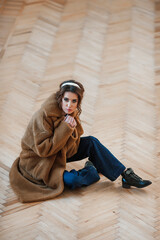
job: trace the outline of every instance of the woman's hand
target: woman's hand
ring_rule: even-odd
[[[74,117],[67,115],[64,120],[66,122],[73,128],[75,128],[77,126],[76,119],[75,121]]]

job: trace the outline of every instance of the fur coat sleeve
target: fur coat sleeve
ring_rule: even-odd
[[[67,141],[73,132],[73,129],[65,122],[64,121],[64,117],[62,117],[58,119],[59,125],[54,128],[54,122],[53,118],[45,116],[45,113],[42,111],[38,111],[40,112],[36,113],[29,125],[27,130],[23,138],[22,142],[24,143],[28,146],[40,157],[48,157],[52,155],[57,153],[58,151],[64,147]]]
[[[21,202],[30,202],[51,199],[62,193],[64,188],[63,177],[63,173],[66,167],[66,158],[73,156],[77,152],[81,135],[83,134],[83,130],[76,112],[73,114],[77,122],[77,127],[74,129],[69,126],[64,120],[64,113],[59,107],[53,93],[46,101],[38,111],[34,114],[29,123],[21,142],[22,150],[19,157],[15,161],[12,166],[10,172],[10,184]]]

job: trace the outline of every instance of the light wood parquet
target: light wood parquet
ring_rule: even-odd
[[[0,226],[0,239],[25,240],[76,240],[160,240],[160,192],[159,188],[160,178],[160,80],[160,0],[154,0],[56,0],[2,0],[0,4],[0,156],[0,209],[1,213]],[[101,175],[101,180],[91,186],[73,191],[65,190],[62,195],[50,201],[25,204],[19,203],[10,186],[8,176],[10,167],[20,151],[20,141],[31,115],[52,92],[56,91],[61,81],[73,78],[83,83],[86,90],[82,105],[83,111],[81,117],[85,135],[92,135],[96,137],[118,158],[128,167],[132,167],[136,173],[147,179],[151,179],[153,184],[145,189],[122,189],[120,177],[113,183]],[[85,160],[68,164],[67,169],[83,167]]]

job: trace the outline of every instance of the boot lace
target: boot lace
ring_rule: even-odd
[[[132,171],[130,174],[135,180],[142,180],[142,178],[141,178]]]

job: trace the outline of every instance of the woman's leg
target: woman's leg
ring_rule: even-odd
[[[73,156],[71,158],[67,159],[67,162],[77,161],[88,157],[89,159],[94,165],[99,173],[101,173],[105,176],[112,181],[116,180],[124,171],[125,170],[125,166],[107,149],[104,145],[102,145],[98,139],[94,137],[90,136],[86,137],[81,137],[79,147],[77,153]]]
[[[68,188],[74,189],[78,187],[86,186],[90,185],[95,182],[97,182],[100,178],[96,169],[92,166],[88,166],[78,171],[74,170],[74,169],[69,172],[65,170],[64,173],[63,178],[65,186],[70,187]]]
[[[129,168],[125,170],[125,166],[109,151],[106,147],[99,142],[99,140],[94,137],[90,136],[88,137],[83,137],[81,138],[78,150],[76,154],[67,160],[68,162],[80,160],[86,158],[87,156],[92,163],[93,163],[96,168],[98,172],[102,173],[105,176],[112,181],[116,180],[121,174],[123,176],[122,181],[122,186],[125,188],[129,188],[132,186],[138,187],[139,188],[143,188],[148,186],[153,183],[149,180],[144,180],[134,173],[134,171],[130,168]]]

